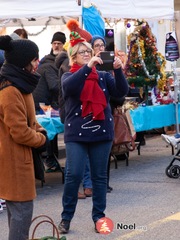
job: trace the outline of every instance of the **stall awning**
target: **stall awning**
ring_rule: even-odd
[[[93,0],[92,2],[96,5],[101,12],[103,16],[103,17],[112,18],[126,18],[135,19],[139,18],[150,19],[173,19],[174,11],[174,1],[172,0],[147,0],[149,1],[141,0],[110,0],[112,1],[106,0]]]

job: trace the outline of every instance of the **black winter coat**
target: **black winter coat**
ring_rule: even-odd
[[[33,93],[36,111],[40,110],[39,102],[45,103],[45,105],[51,105],[56,111],[59,107],[58,100],[59,90],[59,86],[58,69],[55,64],[55,56],[51,54],[49,54],[44,57],[41,61],[38,68],[37,72],[41,75],[41,77],[37,86]]]
[[[56,57],[55,62],[56,66],[59,70],[58,74],[59,78],[59,95],[58,99],[60,111],[60,118],[62,123],[64,123],[65,117],[65,102],[63,97],[62,94],[61,78],[63,74],[63,73],[68,72],[69,72],[70,67],[69,64],[69,59],[66,51],[63,51]]]

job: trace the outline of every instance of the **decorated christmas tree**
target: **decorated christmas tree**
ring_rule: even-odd
[[[157,86],[160,91],[162,91],[165,85],[168,76],[165,72],[165,67],[166,61],[163,55],[157,50],[156,43],[156,38],[153,34],[149,25],[146,21],[138,21],[136,22],[136,26],[134,30],[128,37],[128,41],[129,49],[128,58],[125,69],[125,74],[130,86],[135,87],[141,87],[145,88]]]

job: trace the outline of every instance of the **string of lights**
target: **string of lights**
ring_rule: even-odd
[[[139,38],[137,38],[136,43],[137,43],[138,51],[138,55],[140,62],[147,77],[152,80],[153,79],[155,79],[155,75],[150,75],[148,70],[147,69],[146,65],[142,56],[141,48],[140,47]]]
[[[28,36],[37,36],[46,30],[49,25],[51,25],[51,24],[53,20],[62,21],[63,24],[66,24],[66,21],[64,17],[62,16],[60,17],[48,17],[48,18],[45,22],[43,27],[42,25],[42,29],[35,33],[32,33],[28,32]],[[0,28],[1,28],[5,27],[12,22],[16,24],[16,26],[20,26],[22,28],[26,28],[25,25],[21,19],[6,19],[1,22],[0,23]],[[37,20],[35,18],[31,18],[29,19],[25,19],[32,22],[34,22]]]

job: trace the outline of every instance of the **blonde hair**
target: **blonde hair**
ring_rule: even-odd
[[[69,64],[71,67],[75,61],[74,61],[78,52],[79,48],[84,45],[85,46],[92,51],[91,54],[91,58],[94,54],[94,52],[91,46],[91,44],[85,41],[84,42],[80,42],[78,43],[74,46],[73,47],[69,46],[68,50]]]

